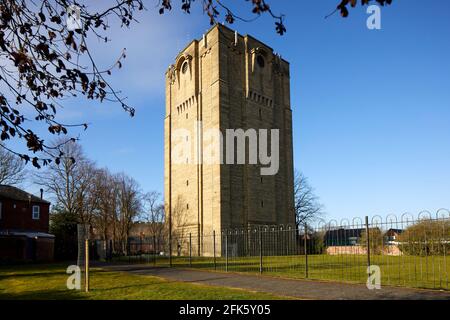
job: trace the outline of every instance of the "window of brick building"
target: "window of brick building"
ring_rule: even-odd
[[[36,205],[35,204],[32,208],[32,217],[34,220],[38,220],[40,217],[40,207]]]

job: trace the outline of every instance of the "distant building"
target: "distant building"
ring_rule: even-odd
[[[50,203],[42,198],[42,191],[41,197],[37,197],[18,188],[6,185],[0,185],[0,260],[13,261],[48,261],[53,259],[54,243],[54,236],[49,233],[49,209]]]
[[[361,239],[366,229],[362,228],[353,229],[340,228],[326,231],[324,238],[324,244],[327,254],[333,255],[342,254],[367,254],[367,251],[365,243],[361,243]],[[400,229],[390,229],[384,233],[382,240],[377,237],[376,244],[372,243],[374,239],[370,240],[373,245],[381,247],[381,251],[383,255],[390,255],[397,256],[402,254],[398,246],[398,236],[404,231]],[[382,234],[382,231],[377,227],[369,228],[376,234]]]
[[[385,242],[390,245],[393,245],[398,244],[398,238],[401,233],[403,233],[404,230],[391,228],[386,232],[384,236],[385,238]]]
[[[365,228],[351,229],[347,229],[341,228],[339,229],[329,230],[325,232],[324,240],[325,246],[329,247],[330,246],[353,246],[358,245],[358,242],[362,234],[365,230]]]
[[[162,222],[138,222],[133,224],[130,230],[129,237],[134,238],[145,238],[160,237],[160,239],[163,235],[164,227],[164,223]]]

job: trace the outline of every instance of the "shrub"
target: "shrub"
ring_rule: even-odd
[[[382,231],[378,228],[370,228],[369,231],[369,245],[371,254],[373,254],[378,255],[382,253],[383,241],[383,236]],[[366,230],[365,230],[361,232],[361,235],[359,239],[359,245],[365,248],[367,247],[367,234]]]
[[[423,256],[428,255],[441,255],[448,254],[450,246],[450,220],[426,220],[417,223],[407,228],[399,237],[399,247],[402,252],[406,254]]]
[[[55,212],[50,215],[50,231],[55,237],[55,260],[73,260],[77,258],[77,220],[76,216],[63,212]]]

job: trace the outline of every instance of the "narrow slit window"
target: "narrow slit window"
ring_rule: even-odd
[[[40,217],[40,207],[38,205],[34,205],[32,208],[32,219],[34,220],[38,220]]]

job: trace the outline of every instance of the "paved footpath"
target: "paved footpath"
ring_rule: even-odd
[[[214,286],[218,286],[270,293],[276,295],[286,296],[301,299],[328,300],[414,300],[418,299],[423,300],[450,300],[450,292],[446,291],[438,291],[392,287],[384,287],[380,290],[368,290],[364,284],[347,284],[335,282],[290,279],[244,274],[227,273],[175,268],[154,267],[143,265],[104,265],[103,268],[116,271],[124,271],[137,274],[161,277],[169,280],[192,283],[196,283]]]

